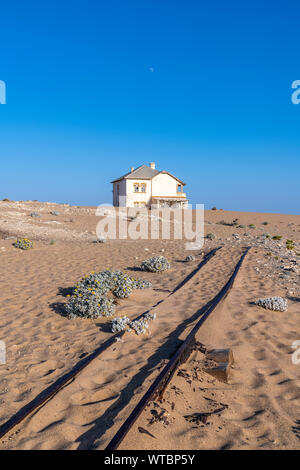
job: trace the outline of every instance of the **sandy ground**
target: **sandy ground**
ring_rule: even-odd
[[[111,336],[108,320],[69,320],[63,313],[66,291],[87,273],[107,268],[124,270],[138,277],[151,280],[153,289],[134,292],[129,299],[118,302],[117,312],[133,318],[150,309],[158,315],[151,324],[150,333],[139,337],[130,332],[92,363],[37,413],[1,440],[2,449],[103,449],[171,355],[186,336],[204,307],[223,286],[231,274],[245,246],[252,246],[230,294],[201,328],[197,339],[207,347],[232,347],[236,361],[229,384],[220,383],[201,370],[195,375],[193,371],[201,359],[202,351],[195,351],[181,373],[176,376],[168,388],[164,403],[153,403],[142,415],[120,448],[173,449],[269,448],[273,449],[300,448],[300,365],[294,365],[291,360],[293,341],[300,340],[299,321],[299,266],[300,216],[210,211],[205,212],[205,233],[212,232],[217,238],[205,241],[203,249],[188,253],[183,240],[115,240],[94,244],[97,220],[94,208],[77,208],[68,206],[27,202],[0,202],[0,294],[1,298],[0,311],[1,340],[6,341],[7,363],[0,365],[0,425],[50,384]],[[167,256],[171,264],[171,270],[159,275],[137,271],[142,260],[154,254]],[[250,303],[258,298],[281,294],[289,299],[289,310],[283,313],[264,310]],[[13,236],[26,236],[34,240],[34,249],[24,252],[12,246]],[[216,411],[222,402],[227,409],[210,417],[207,423],[195,424],[190,416],[194,413]],[[189,274],[199,265],[204,253],[217,246],[223,246],[204,267],[189,278]],[[169,419],[151,419],[163,408]],[[295,240],[295,250],[286,250],[286,239]],[[183,263],[186,255],[193,253],[195,261]],[[172,293],[184,278],[188,281],[179,289]],[[148,430],[154,437],[139,431],[139,427]],[[230,225],[234,219],[246,227]],[[282,240],[272,240],[273,235],[282,235]],[[31,217],[32,212],[38,212],[40,217]]]

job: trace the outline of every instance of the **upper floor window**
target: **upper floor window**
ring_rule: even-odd
[[[178,184],[177,187],[177,192],[182,192],[182,185]]]
[[[146,183],[134,183],[134,192],[146,192]]]

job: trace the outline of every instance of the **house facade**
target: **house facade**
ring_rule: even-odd
[[[155,163],[150,163],[150,166],[143,165],[135,169],[132,167],[130,172],[113,181],[113,205],[123,207],[172,207],[183,208],[188,206],[188,200],[183,190],[185,183],[166,171],[158,171],[155,167]]]

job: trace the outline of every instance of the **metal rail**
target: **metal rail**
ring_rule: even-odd
[[[179,365],[186,362],[192,351],[195,343],[195,336],[199,329],[218,304],[222,300],[226,297],[235,279],[244,259],[250,248],[251,247],[247,247],[236,266],[233,273],[228,281],[214,299],[210,302],[208,307],[182,344],[152,384],[123,424],[107,446],[105,450],[116,450],[125,437],[148,403],[152,400],[162,396],[168,384],[171,380]]]

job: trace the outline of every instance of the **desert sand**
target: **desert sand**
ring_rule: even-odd
[[[149,310],[157,315],[147,334],[139,336],[128,332],[90,364],[36,413],[28,418],[1,439],[0,449],[104,449],[112,437],[172,354],[194,325],[203,308],[220,290],[227,281],[246,246],[251,248],[228,296],[217,308],[199,331],[196,339],[207,348],[232,348],[236,360],[228,384],[221,383],[201,369],[202,352],[196,349],[168,386],[163,402],[153,402],[142,414],[121,445],[122,449],[300,449],[300,366],[292,363],[292,343],[300,338],[299,305],[300,216],[222,211],[205,211],[205,234],[214,233],[215,239],[205,239],[202,249],[186,252],[184,240],[110,240],[105,243],[95,243],[98,218],[95,214],[95,208],[33,202],[17,202],[1,201],[0,206],[0,316],[1,340],[6,342],[7,364],[0,364],[0,426],[23,406],[111,336],[109,319],[88,320],[80,318],[70,321],[63,312],[67,294],[77,281],[90,272],[106,269],[123,270],[138,278],[151,280],[153,288],[134,292],[128,299],[118,300],[116,315],[127,315],[132,319]],[[139,266],[144,259],[155,255],[166,255],[171,265],[170,270],[157,274],[140,271]],[[277,295],[287,297],[289,304],[287,312],[273,312],[254,305],[255,299]],[[13,247],[14,238],[24,236],[34,241],[34,249],[23,251]],[[190,276],[209,250],[221,247],[210,261],[192,276]],[[224,407],[221,412],[211,414],[205,423],[195,423],[192,418],[194,413],[209,413]],[[293,239],[295,248],[288,251],[285,241]],[[193,261],[183,262],[189,253],[196,257]],[[283,236],[280,240],[272,240],[275,235]],[[145,428],[152,436],[140,430]],[[36,211],[40,216],[31,216]]]

